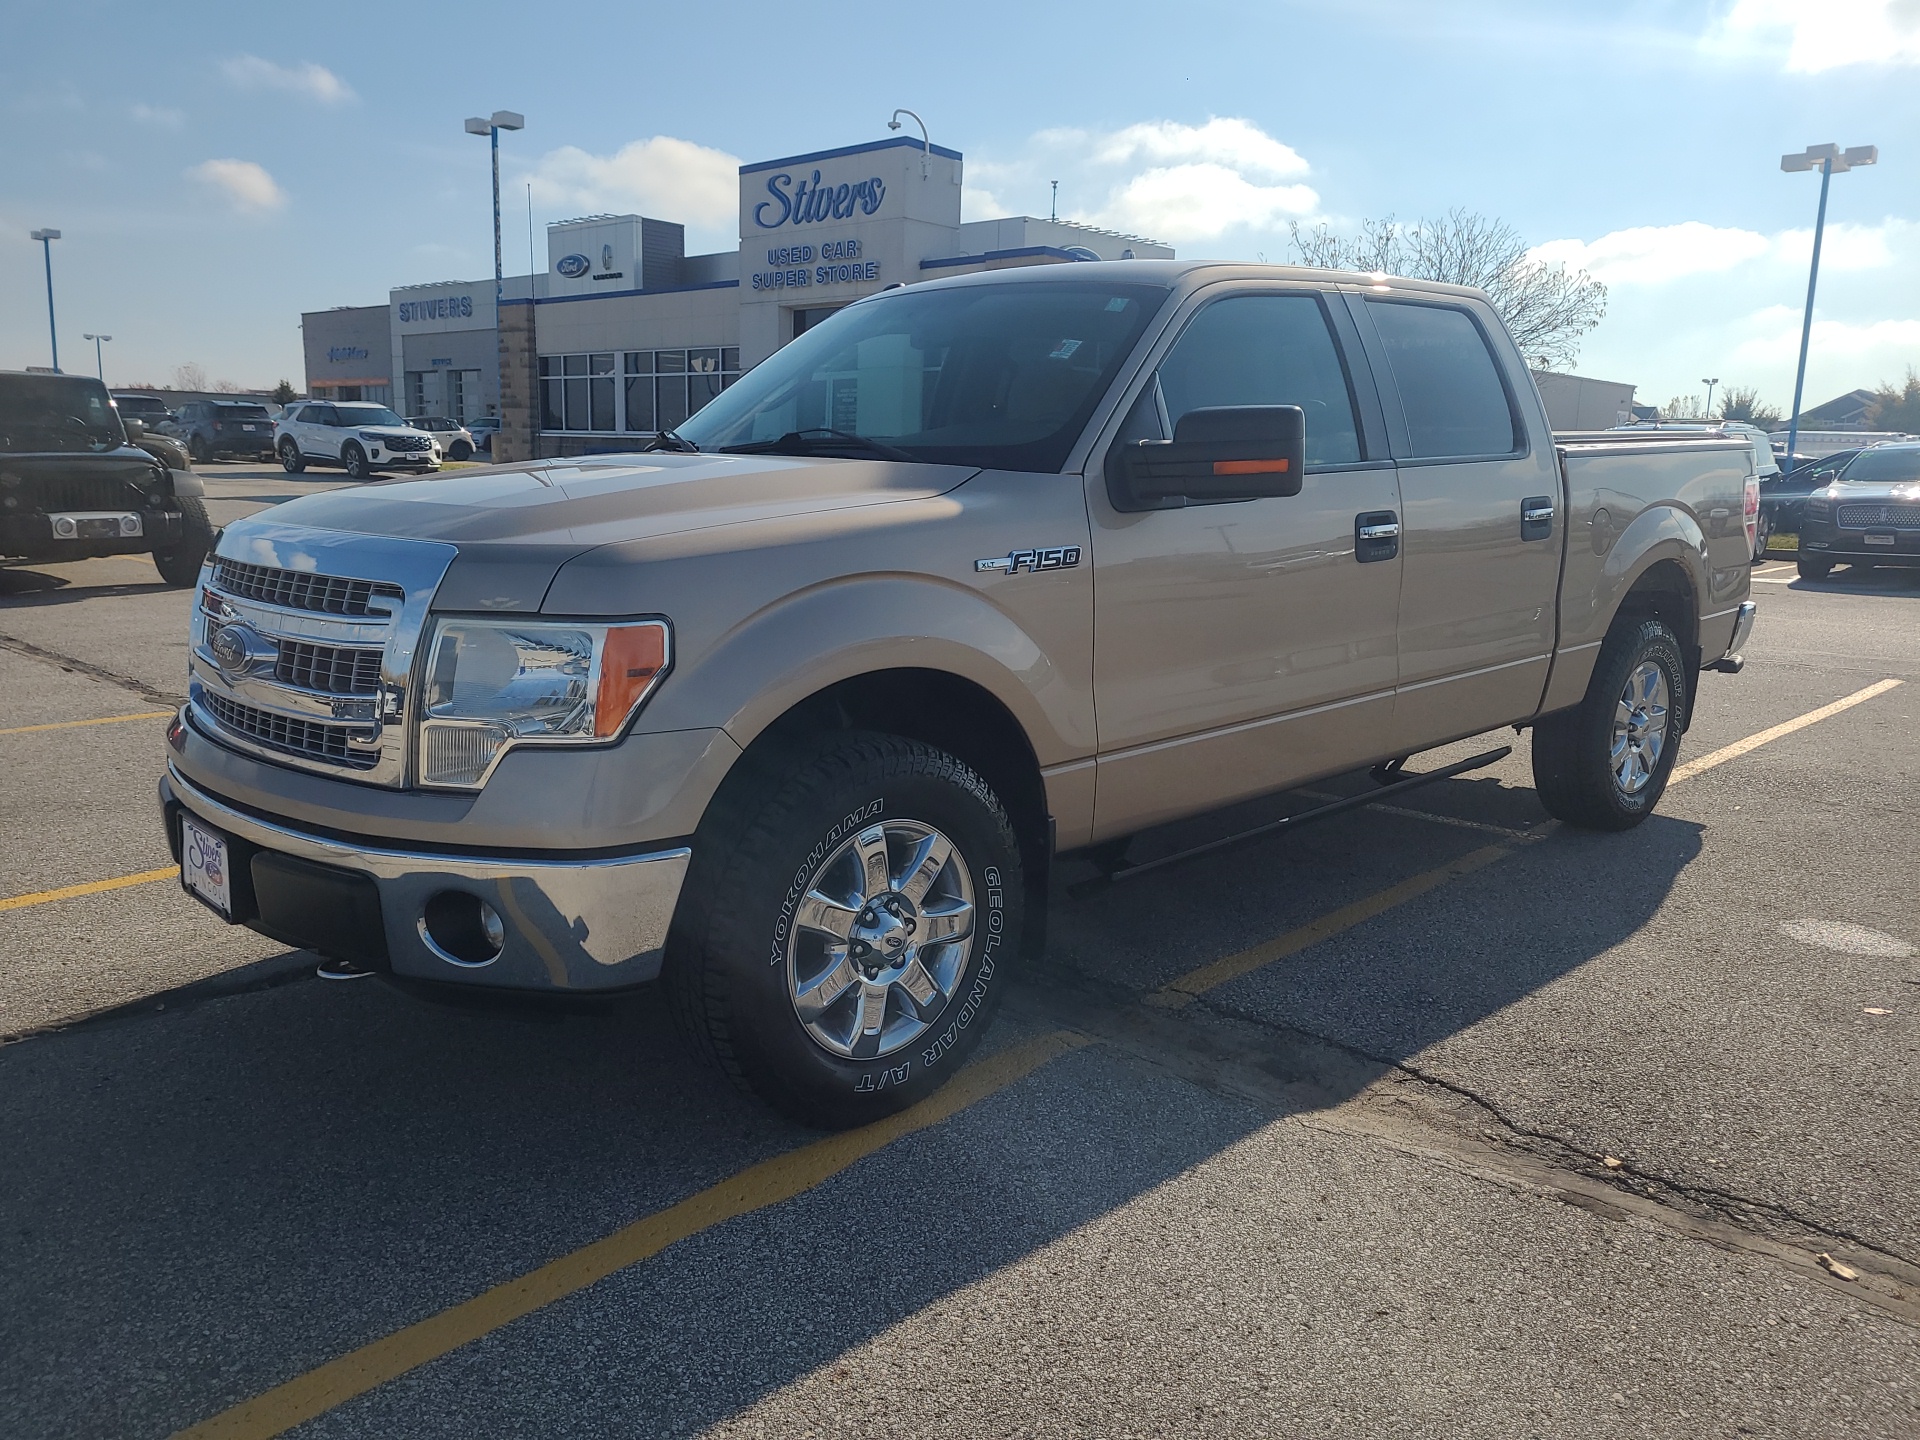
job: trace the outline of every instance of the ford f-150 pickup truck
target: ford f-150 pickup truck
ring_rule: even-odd
[[[959,1066],[1042,927],[1049,864],[1059,852],[1101,851],[1148,827],[1505,726],[1531,727],[1534,774],[1545,809],[1573,825],[1622,830],[1644,819],[1664,791],[1705,668],[1736,669],[1753,614],[1748,577],[1758,505],[1751,448],[1742,442],[1655,435],[1554,436],[1522,358],[1479,291],[1311,270],[1147,261],[1044,267],[923,283],[862,299],[793,341],[644,453],[549,461],[307,496],[225,529],[195,597],[188,701],[170,727],[161,801],[186,886],[228,920],[326,955],[325,975],[383,974],[406,987],[603,993],[662,978],[695,1043],[736,1079],[791,1115],[825,1127],[860,1123],[927,1095]]]

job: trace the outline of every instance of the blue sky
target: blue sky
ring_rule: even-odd
[[[1588,268],[1611,286],[1608,317],[1583,345],[1580,372],[1635,382],[1656,403],[1710,375],[1789,400],[1818,176],[1781,174],[1778,156],[1811,143],[1879,144],[1882,163],[1835,178],[1807,402],[1897,376],[1920,361],[1920,4],[1913,0],[1756,0],[1578,5],[1543,0],[1141,5],[798,6],[709,0],[705,5],[195,5],[190,8],[11,0],[0,73],[0,368],[47,362],[46,311],[37,227],[52,226],[62,362],[92,365],[83,331],[108,331],[108,381],[165,383],[183,362],[246,385],[301,379],[300,311],[384,299],[391,285],[485,275],[492,265],[486,144],[461,131],[465,115],[516,108],[529,127],[503,141],[508,269],[525,270],[528,184],[536,223],[585,212],[638,210],[687,223],[690,249],[730,248],[737,163],[881,137],[894,106],[913,107],[967,161],[968,215],[1047,212],[1050,179],[1059,178],[1061,214],[1170,241],[1183,256],[1285,260],[1289,219],[1350,229],[1364,216],[1416,217],[1462,206],[1507,220],[1546,256]]]

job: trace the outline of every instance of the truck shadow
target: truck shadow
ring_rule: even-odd
[[[298,982],[38,1037],[0,1048],[0,1154],[11,1156],[0,1207],[14,1262],[0,1270],[0,1384],[16,1435],[167,1433],[491,1287],[815,1136],[785,1123],[688,1058],[655,991],[591,1013],[446,1010],[371,983]],[[344,1408],[302,1433],[543,1433],[564,1413],[571,1433],[691,1434],[728,1417],[933,1305],[1200,1164],[1275,1120],[1275,1113],[1202,1089],[1107,1046],[1079,1051],[936,1127],[899,1141],[793,1200],[718,1226]],[[1646,924],[1701,846],[1698,826],[1660,816],[1625,837],[1561,834],[1216,991],[1208,1000],[1275,1033],[1322,1036],[1359,1059],[1317,1076],[1312,1105],[1337,1103],[1405,1059],[1460,1034],[1608,951]],[[995,1042],[1048,1028],[1074,986],[1093,981],[1124,999],[1499,838],[1541,817],[1531,794],[1482,779],[1445,782],[1412,802],[1470,825],[1362,812],[1165,871],[1082,902],[1066,900],[1063,864],[1049,964],[1014,993]],[[1302,799],[1294,795],[1208,821],[1221,831]],[[1303,1063],[1276,1037],[1275,1066]],[[405,1425],[381,1409],[404,1391]],[[1144,836],[1143,852],[1190,836]]]

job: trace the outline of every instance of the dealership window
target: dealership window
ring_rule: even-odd
[[[740,377],[738,347],[699,347],[693,348],[540,357],[539,366],[541,389],[541,428],[547,431],[564,431],[648,433],[676,427]]]

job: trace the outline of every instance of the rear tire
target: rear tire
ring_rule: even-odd
[[[1753,561],[1756,565],[1764,562],[1767,558],[1769,541],[1774,527],[1772,518],[1766,510],[1761,509],[1756,524],[1756,537]]]
[[[279,450],[280,463],[287,474],[302,474],[306,467],[306,462],[297,445],[292,439],[282,440]]]
[[[986,1029],[1021,941],[1024,891],[1018,846],[1002,804],[983,780],[954,757],[923,743],[887,734],[844,732],[821,737],[780,766],[769,785],[741,785],[720,801],[695,842],[693,866],[668,945],[665,976],[676,1014],[693,1044],[742,1086],[799,1123],[830,1129],[859,1125],[905,1108],[945,1084]]]
[[[457,462],[463,462],[471,459],[475,449],[464,441],[456,441],[448,452],[448,458]]]
[[[1678,639],[1663,620],[1650,618],[1618,620],[1604,643],[1584,700],[1575,709],[1546,717],[1533,727],[1532,762],[1537,792],[1549,815],[1586,830],[1620,831],[1636,826],[1652,812],[1664,791],[1676,759],[1688,707],[1687,671]]]
[[[165,551],[155,551],[152,556],[164,583],[176,588],[187,588],[196,584],[203,564],[214,543],[212,527],[202,501],[198,497],[180,496],[177,501],[182,514],[182,541],[178,546]]]
[[[349,442],[342,451],[342,461],[347,477],[360,481],[369,478],[371,473],[365,453],[358,444]]]
[[[1798,559],[1796,568],[1800,579],[1815,582],[1826,581],[1834,568],[1832,560],[1818,558],[1811,558],[1804,555]]]
[[[193,461],[199,464],[209,464],[216,458],[209,443],[200,437],[196,436],[190,440],[189,445],[190,454]]]

